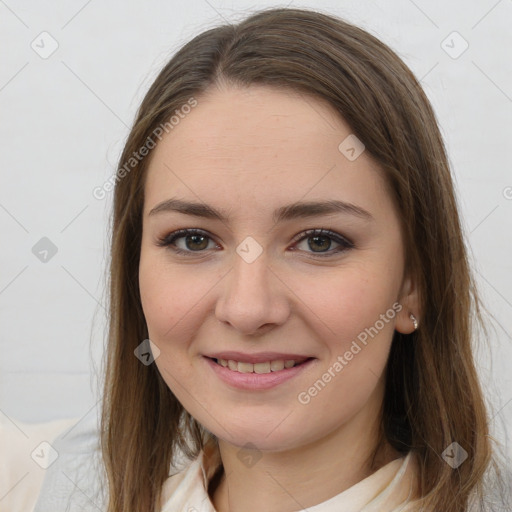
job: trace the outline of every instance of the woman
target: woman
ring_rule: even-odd
[[[255,14],[241,23],[208,30],[184,46],[162,70],[143,101],[121,157],[115,190],[111,274],[111,318],[102,425],[102,449],[108,478],[109,512],[144,510],[244,511],[419,510],[453,512],[485,507],[483,481],[492,459],[485,406],[471,351],[472,314],[480,312],[466,255],[447,157],[431,106],[410,70],[388,47],[361,29],[324,14],[295,9],[274,9]]]

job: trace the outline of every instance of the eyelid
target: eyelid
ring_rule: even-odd
[[[306,239],[316,236],[326,236],[342,247],[323,252],[317,252],[301,251],[314,256],[323,257],[335,256],[355,247],[354,243],[342,234],[323,228],[314,228],[302,231],[293,237],[291,243],[296,244]],[[200,255],[208,250],[194,251],[184,250],[177,247],[172,247],[175,240],[188,236],[195,235],[203,236],[218,244],[213,236],[206,231],[199,228],[184,228],[172,232],[163,237],[158,239],[156,243],[159,247],[166,247],[178,254],[194,255]]]
[[[172,245],[175,240],[186,237],[186,236],[197,235],[203,236],[215,242],[215,238],[206,231],[198,228],[185,228],[183,229],[179,229],[172,232],[157,240],[156,244],[161,247],[167,247]],[[173,248],[174,252],[192,254],[195,252],[199,254],[206,251],[184,251],[178,248]]]
[[[354,244],[348,238],[344,236],[339,233],[323,228],[313,228],[301,232],[295,236],[291,241],[295,243],[314,236],[326,236],[333,239],[339,241],[336,243],[341,243],[353,248]]]

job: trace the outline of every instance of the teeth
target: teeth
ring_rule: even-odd
[[[238,362],[237,367],[238,365],[238,372],[245,373],[250,373],[254,371],[254,365],[250,363]]]
[[[270,367],[271,371],[279,371],[285,368],[285,362],[282,360],[276,360],[278,361],[273,361],[270,363]]]
[[[296,360],[278,360],[252,364],[253,363],[239,362],[233,360],[217,359],[217,363],[224,367],[228,367],[231,371],[237,371],[241,373],[251,373],[264,374],[279,371],[285,368],[291,368],[296,365]]]
[[[265,362],[263,363],[256,363],[253,365],[254,369],[254,372],[260,374],[266,373],[270,373],[271,371],[271,363],[269,362]]]

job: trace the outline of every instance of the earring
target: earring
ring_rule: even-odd
[[[418,328],[418,322],[416,318],[413,314],[410,314],[410,318],[413,323],[414,327],[414,330],[417,330]]]

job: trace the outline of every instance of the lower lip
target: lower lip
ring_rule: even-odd
[[[244,373],[232,370],[217,363],[212,359],[205,357],[207,363],[221,380],[234,387],[247,390],[263,390],[272,388],[289,380],[298,375],[311,366],[315,359],[310,359],[300,365],[273,372],[261,374],[253,373]]]

